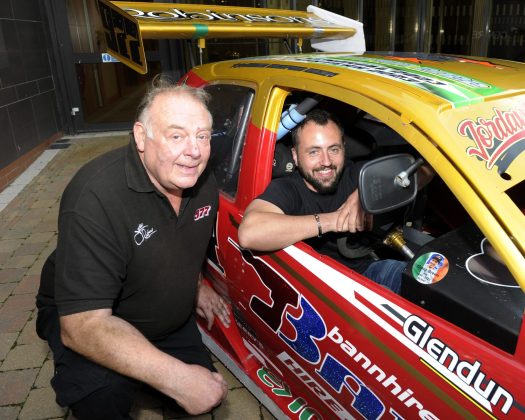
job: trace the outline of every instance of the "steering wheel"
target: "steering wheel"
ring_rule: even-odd
[[[345,257],[351,259],[356,259],[365,257],[372,253],[378,246],[381,242],[381,240],[374,232],[355,232],[357,233],[352,233],[342,236],[337,239],[337,248],[339,253]]]
[[[365,257],[384,245],[383,241],[392,229],[400,224],[405,216],[405,209],[400,210],[374,216],[374,226],[372,230],[353,233],[349,233],[337,239],[337,248],[339,253],[345,257],[351,259],[361,258]]]

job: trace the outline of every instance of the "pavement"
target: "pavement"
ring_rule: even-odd
[[[54,370],[52,356],[47,344],[36,335],[35,328],[36,315],[35,298],[39,285],[41,268],[49,254],[55,249],[57,236],[57,218],[61,194],[71,178],[84,163],[104,152],[127,143],[129,137],[124,133],[107,133],[103,135],[75,136],[59,140],[43,153],[35,163],[0,194],[0,420],[25,419],[74,419],[69,410],[56,404],[55,397],[50,381]],[[192,417],[197,419],[216,420],[240,419],[247,420],[268,420],[274,418],[220,362],[214,359],[216,368],[224,375],[229,385],[229,392],[226,400],[210,414]],[[134,419],[145,420],[169,419],[174,417],[155,399],[145,395],[138,395],[131,414]]]

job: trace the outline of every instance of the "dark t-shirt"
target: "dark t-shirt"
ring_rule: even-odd
[[[349,162],[345,167],[336,191],[332,194],[320,194],[313,191],[308,188],[299,172],[295,171],[292,175],[273,180],[258,198],[269,202],[280,208],[284,214],[293,215],[312,215],[316,213],[327,213],[336,211],[347,199],[350,194],[358,187],[358,170],[355,164]],[[346,259],[338,253],[336,241],[339,237],[348,235],[348,233],[328,232],[320,238],[316,237],[304,240],[319,252],[330,256],[341,261],[351,268],[361,273],[365,270],[372,261],[370,258],[366,257],[352,260]],[[316,221],[312,218],[312,224]]]
[[[49,258],[48,264],[54,265],[54,270],[44,270],[37,302],[38,307],[56,306],[61,316],[90,310],[112,308],[113,314],[132,324],[149,339],[161,339],[182,326],[194,309],[198,276],[203,264],[218,205],[218,193],[214,177],[206,170],[193,188],[185,190],[178,216],[166,197],[153,186],[139,157],[133,139],[128,146],[110,152],[88,163],[75,176],[66,189],[61,200],[57,249]]]

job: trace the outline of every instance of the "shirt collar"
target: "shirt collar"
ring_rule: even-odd
[[[137,192],[152,192],[156,190],[147,173],[143,163],[139,156],[136,146],[133,134],[130,134],[130,141],[126,150],[125,163],[125,170],[128,187]]]

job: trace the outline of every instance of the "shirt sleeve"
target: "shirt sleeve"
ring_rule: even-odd
[[[59,315],[65,315],[92,310],[112,308],[119,295],[125,275],[126,264],[122,251],[114,238],[111,227],[89,215],[70,210],[61,214],[59,220],[59,235],[57,249],[55,280],[55,299]]]
[[[279,178],[272,181],[261,195],[256,198],[272,203],[281,209],[284,214],[299,214],[301,209],[301,204],[302,200],[298,191],[294,186],[294,182],[291,182],[291,177],[287,177],[285,178]]]

